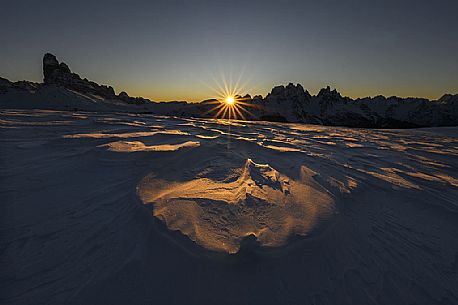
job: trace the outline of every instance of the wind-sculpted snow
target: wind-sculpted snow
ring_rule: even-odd
[[[174,151],[182,148],[197,147],[201,144],[196,141],[189,141],[181,143],[175,144],[169,144],[146,146],[143,142],[137,141],[118,141],[102,145],[99,147],[107,147],[109,151],[124,152],[149,151]]]
[[[0,227],[0,304],[372,304],[458,304],[458,131],[457,127],[401,130],[359,129],[292,124],[181,118],[149,115],[17,110],[2,110],[0,122],[0,196],[2,221]]]
[[[96,133],[78,134],[74,134],[64,136],[67,138],[129,138],[146,137],[155,135],[160,134],[167,135],[185,135],[187,134],[183,132],[178,130],[157,130],[159,131],[146,132],[142,132],[120,133]]]
[[[243,237],[254,234],[262,246],[282,246],[292,234],[306,235],[318,224],[319,220],[330,214],[333,209],[333,200],[325,190],[313,181],[312,172],[304,167],[301,168],[300,179],[296,181],[280,173],[266,164],[256,164],[249,158],[243,167],[239,169],[240,174],[235,181],[217,181],[206,178],[200,178],[185,182],[178,183],[160,179],[156,175],[147,177],[141,184],[139,188],[139,194],[143,202],[154,204],[154,215],[164,221],[170,229],[179,230],[201,245],[210,249],[236,253],[239,249],[239,244]]]

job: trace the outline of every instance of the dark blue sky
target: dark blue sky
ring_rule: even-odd
[[[0,16],[1,23],[0,76],[13,80],[26,79],[41,82],[41,57],[46,52],[52,52],[82,76],[101,83],[113,85],[118,92],[124,90],[133,95],[140,95],[157,100],[199,100],[215,96],[219,84],[225,82],[234,87],[240,77],[239,86],[245,84],[240,93],[265,94],[275,85],[298,81],[313,93],[327,85],[335,87],[345,95],[357,97],[377,94],[437,98],[444,93],[456,93],[458,89],[458,0],[418,1],[369,1],[173,1],[1,1]]]

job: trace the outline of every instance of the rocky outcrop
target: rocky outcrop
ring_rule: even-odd
[[[306,102],[310,100],[311,96],[308,91],[304,90],[300,84],[294,85],[293,83],[289,83],[286,87],[282,85],[274,87],[269,94],[264,98],[268,101],[275,101],[279,102],[283,101],[294,100],[300,102]]]
[[[152,101],[139,97],[130,97],[127,93],[123,91],[118,95],[116,95],[114,89],[110,86],[100,85],[92,81],[87,80],[86,78],[82,79],[78,74],[71,72],[70,68],[63,62],[59,62],[53,54],[46,53],[43,58],[43,67],[44,85],[52,85],[61,86],[84,94],[88,94],[105,99],[114,100],[118,100],[130,104],[142,105]]]
[[[44,83],[54,83],[61,78],[62,78],[62,75],[67,74],[71,74],[71,72],[67,65],[64,63],[60,64],[55,56],[49,53],[46,53],[43,58],[43,67]]]
[[[31,93],[35,93],[37,90],[41,88],[42,84],[32,82],[28,81],[22,81],[12,82],[7,79],[3,78],[0,77],[0,94],[8,92],[13,90],[27,92]]]
[[[133,104],[140,105],[152,102],[148,99],[147,99],[140,97],[130,97],[125,91],[121,91],[117,97],[117,99],[118,99],[129,104]]]
[[[114,90],[111,86],[100,85],[86,79],[82,79],[77,73],[72,73],[69,67],[63,62],[60,63],[54,55],[48,53],[43,56],[43,65],[44,85],[53,85],[62,86],[66,88],[87,94],[95,95],[107,99],[114,99],[116,96]]]
[[[306,109],[310,102],[311,96],[308,91],[304,90],[300,84],[295,85],[290,83],[286,86],[275,86],[272,90],[266,97],[261,104],[262,113],[260,118],[275,118],[275,121],[289,121],[304,120],[307,115]]]
[[[331,87],[329,86],[325,87],[327,88],[322,88],[319,92],[317,96],[317,97],[322,99],[325,100],[338,100],[342,99],[342,97],[340,93],[335,89],[331,90]]]
[[[7,79],[0,77],[0,94],[4,94],[4,93],[8,92],[8,90],[12,87],[12,83]]]

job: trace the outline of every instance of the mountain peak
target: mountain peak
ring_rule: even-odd
[[[299,97],[308,99],[311,97],[308,91],[304,90],[304,89],[301,84],[294,85],[293,83],[289,83],[286,87],[283,85],[277,86],[273,88],[266,98],[272,97],[279,98],[284,98]]]
[[[43,67],[44,83],[52,83],[53,81],[53,76],[56,72],[60,70],[60,66],[56,56],[50,53],[46,53],[43,58]],[[65,66],[64,70],[68,70],[69,72],[68,66],[64,64]]]
[[[320,97],[329,98],[338,99],[342,98],[341,94],[335,89],[331,90],[331,87],[329,86],[325,87],[327,88],[322,88],[319,92],[317,96]]]

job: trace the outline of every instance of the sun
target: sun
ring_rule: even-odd
[[[227,105],[233,105],[235,102],[235,100],[233,96],[230,96],[226,97],[225,101]]]
[[[251,117],[252,113],[245,108],[253,106],[247,101],[251,97],[244,98],[239,95],[235,95],[237,94],[230,92],[224,94],[220,99],[216,99],[213,103],[217,105],[206,113],[215,113],[212,118],[235,119],[241,119],[245,120],[246,118],[244,114],[245,113],[249,114]]]
[[[243,96],[239,94],[245,89],[245,85],[240,85],[242,75],[241,74],[234,84],[231,75],[228,82],[226,78],[223,73],[221,77],[222,81],[222,85],[214,78],[216,88],[206,85],[216,94],[213,98],[206,101],[206,104],[214,104],[214,107],[210,107],[204,114],[209,114],[215,119],[236,119],[247,120],[246,115],[253,118],[253,114],[247,109],[251,107],[255,108],[256,107],[252,102],[251,96],[247,95]]]

